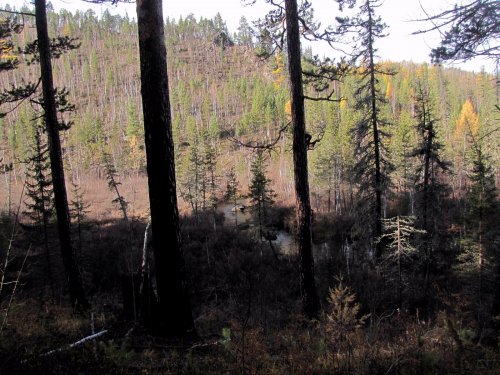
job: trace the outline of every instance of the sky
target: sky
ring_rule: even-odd
[[[379,13],[385,23],[389,25],[388,36],[377,41],[376,46],[379,56],[384,60],[396,61],[430,62],[429,56],[431,48],[438,44],[439,37],[438,33],[415,35],[411,35],[412,32],[429,27],[427,23],[411,21],[425,17],[424,9],[429,14],[435,14],[453,6],[456,0],[385,0],[379,9]],[[240,19],[243,14],[249,22],[264,16],[267,8],[263,0],[258,0],[254,6],[244,6],[240,0],[163,0],[164,17],[177,18],[193,13],[195,17],[213,18],[219,11],[231,32],[236,31]],[[135,16],[135,4],[101,5],[95,5],[79,0],[50,0],[56,11],[63,8],[72,11],[79,9],[84,10],[91,8],[99,15],[107,9],[112,13],[128,14],[131,18]],[[316,15],[325,27],[333,19],[339,15],[338,8],[334,0],[311,0]],[[494,72],[493,64],[485,60],[475,60],[464,63],[450,65],[468,70],[480,71],[483,65],[487,71]],[[331,56],[332,52],[328,47],[319,45],[312,45],[313,51],[321,56]],[[0,0],[0,7],[8,3],[17,7],[30,3],[30,0]]]

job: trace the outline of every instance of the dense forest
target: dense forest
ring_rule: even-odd
[[[158,108],[145,101],[147,66],[140,20],[108,12],[46,10],[51,54],[57,121],[71,227],[68,236],[71,259],[64,253],[52,155],[53,146],[44,81],[39,78],[43,60],[38,9],[8,7],[0,15],[0,258],[0,371],[7,373],[88,373],[491,374],[500,372],[500,269],[498,207],[500,149],[498,77],[488,72],[475,73],[438,65],[376,60],[376,37],[383,37],[383,24],[374,15],[377,1],[364,1],[358,16],[375,20],[372,25],[339,18],[338,32],[356,34],[360,41],[351,54],[336,61],[322,60],[296,42],[288,0],[263,21],[254,23],[242,16],[238,30],[229,30],[219,14],[212,19],[189,17],[164,20],[170,125],[175,159],[174,193],[181,219],[178,232],[180,260],[171,257],[182,281],[167,301],[161,294],[175,276],[162,276],[158,249],[148,256],[151,245],[150,216],[157,244],[178,247],[161,236],[152,197],[152,159],[148,144],[154,137],[147,118]],[[296,10],[302,22],[311,22],[308,1]],[[287,26],[279,45],[279,23]],[[80,284],[86,297],[80,297],[74,283]],[[188,327],[183,332],[171,331],[171,326]]]

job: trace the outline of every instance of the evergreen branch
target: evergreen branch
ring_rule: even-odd
[[[0,12],[3,13],[7,13],[11,14],[20,15],[26,16],[35,17],[35,15],[34,13],[18,11],[13,11],[4,9],[0,9]]]

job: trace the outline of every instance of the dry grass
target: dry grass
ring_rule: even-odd
[[[218,217],[215,232],[212,215],[184,216],[181,227],[194,317],[200,339],[196,342],[153,338],[123,318],[120,277],[137,269],[147,214],[147,186],[145,178],[122,179],[121,191],[130,204],[131,222],[121,221],[119,210],[110,203],[113,197],[104,180],[82,179],[82,188],[92,210],[83,228],[83,241],[80,257],[86,289],[92,302],[96,331],[107,328],[110,332],[98,340],[48,357],[39,356],[48,351],[65,346],[91,333],[90,315],[75,315],[62,299],[48,298],[45,264],[41,255],[30,257],[26,274],[22,277],[22,288],[11,309],[7,326],[0,336],[0,373],[20,373],[193,374],[385,374],[389,375],[476,374],[492,375],[500,373],[500,355],[498,348],[483,345],[477,338],[478,324],[464,294],[456,293],[454,303],[447,301],[437,285],[435,297],[442,302],[423,320],[416,311],[395,310],[390,291],[374,270],[364,265],[352,266],[350,278],[344,282],[351,287],[349,303],[332,319],[333,310],[327,299],[329,289],[338,286],[337,276],[345,272],[339,246],[344,228],[350,228],[350,221],[328,216],[315,220],[315,240],[331,241],[330,254],[316,263],[318,285],[324,314],[318,321],[309,322],[302,319],[299,288],[298,262],[295,256],[281,256],[277,262],[267,244],[262,244],[245,231],[238,231]],[[277,208],[273,215],[277,224],[289,229],[290,210]],[[55,256],[59,295],[64,295],[64,279],[59,257]],[[29,243],[29,234],[21,232],[16,240],[17,250]],[[4,298],[0,303],[0,311],[6,306]],[[408,295],[409,303],[417,297]],[[366,320],[361,317],[372,312]]]

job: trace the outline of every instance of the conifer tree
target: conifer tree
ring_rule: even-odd
[[[454,165],[458,180],[458,187],[460,193],[466,186],[467,158],[470,146],[474,137],[476,137],[480,129],[480,125],[478,116],[474,108],[471,98],[468,96],[461,109],[460,114],[455,127],[453,139],[454,141],[455,161]]]
[[[385,36],[384,31],[387,27],[376,14],[376,10],[381,4],[380,0],[363,0],[357,15],[352,18],[338,18],[339,23],[338,32],[344,34],[354,33],[354,39],[356,44],[352,53],[354,63],[358,63],[359,85],[355,93],[356,100],[355,109],[359,112],[360,117],[355,126],[354,135],[356,158],[355,173],[362,199],[367,201],[371,218],[374,226],[373,238],[380,238],[382,234],[382,200],[388,188],[391,166],[387,157],[384,139],[387,135],[383,128],[388,124],[381,114],[381,109],[386,103],[385,95],[381,91],[379,80],[381,75],[393,74],[376,61],[375,39]],[[382,254],[383,241],[377,241],[375,255],[378,259]],[[342,5],[346,2],[338,1]],[[351,6],[353,2],[347,2]]]
[[[219,177],[217,175],[217,153],[215,147],[209,142],[208,137],[205,137],[206,140],[204,150],[204,178],[206,182],[204,183],[205,187],[209,195],[208,200],[210,210],[211,209],[215,209],[217,205],[218,200],[217,196],[218,184]]]
[[[306,135],[305,112],[304,103],[305,99],[316,100],[332,100],[333,91],[330,87],[331,83],[339,78],[345,72],[341,64],[334,64],[328,58],[321,62],[318,57],[310,60],[313,69],[303,69],[302,65],[300,36],[310,40],[321,40],[333,44],[336,33],[330,28],[321,29],[321,25],[314,20],[311,2],[307,0],[302,2],[299,9],[296,0],[286,0],[282,2],[276,2],[272,0],[264,0],[274,6],[272,10],[268,13],[263,21],[258,23],[259,33],[258,39],[260,43],[257,54],[264,59],[274,55],[276,51],[285,49],[285,39],[288,62],[288,67],[290,91],[290,110],[293,139],[294,182],[296,201],[297,239],[300,261],[300,281],[304,312],[310,318],[316,318],[319,312],[319,302],[317,294],[314,272],[314,263],[312,251],[312,212],[310,200],[307,152],[312,140]],[[329,92],[323,97],[311,97],[304,94],[303,84],[311,85],[317,93]]]
[[[497,42],[500,36],[500,32],[498,26],[498,15],[500,11],[500,3],[496,0],[469,0],[457,3],[452,7],[437,14],[428,16],[420,21],[430,22],[432,26],[426,29],[415,32],[415,34],[424,33],[431,31],[439,30],[441,37],[441,41],[439,46],[432,49],[431,55],[433,62],[439,63],[449,61],[465,61],[480,56],[488,58],[498,63],[498,59],[500,48]]]
[[[235,225],[238,225],[237,213],[237,209],[238,205],[237,204],[239,196],[238,189],[238,182],[234,168],[231,168],[227,175],[226,190],[223,198],[233,204],[233,209],[235,217]]]
[[[271,182],[266,176],[265,158],[262,151],[258,151],[252,163],[251,168],[252,178],[249,187],[249,197],[252,203],[252,210],[257,217],[259,229],[259,235],[262,240],[263,238],[263,227],[266,223],[268,209],[274,202],[275,193],[269,186]]]
[[[237,39],[238,44],[249,47],[253,47],[253,31],[248,22],[245,16],[242,16],[239,21],[239,23],[237,35]]]
[[[73,198],[70,202],[70,212],[71,218],[76,222],[78,237],[78,248],[80,257],[81,259],[82,245],[82,227],[87,215],[89,212],[90,204],[85,202],[84,196],[79,183],[74,179],[71,180],[72,188]]]
[[[43,93],[43,106],[48,138],[53,188],[59,235],[63,261],[68,278],[70,298],[73,306],[88,308],[88,303],[83,288],[79,270],[74,257],[71,241],[69,210],[64,175],[61,146],[59,134],[60,124],[58,123],[56,98],[54,92],[51,57],[57,50],[51,49],[48,31],[45,0],[35,0],[38,54],[40,64]]]
[[[204,196],[205,189],[204,186],[206,182],[205,178],[204,162],[202,152],[199,146],[198,137],[196,136],[193,145],[190,144],[187,156],[184,161],[183,172],[181,175],[181,197],[190,204],[193,213],[196,214],[203,208],[205,203]]]
[[[104,167],[108,184],[108,188],[115,193],[116,197],[112,201],[112,203],[117,204],[122,213],[124,221],[128,221],[128,216],[127,211],[128,203],[124,197],[120,193],[119,188],[118,188],[121,184],[117,179],[117,172],[110,155],[108,153],[104,153],[103,160]]]
[[[417,130],[419,142],[412,154],[419,158],[416,173],[416,185],[418,216],[421,221],[422,228],[425,232],[424,237],[424,245],[425,284],[424,288],[426,293],[428,292],[430,272],[433,254],[433,239],[437,232],[437,226],[439,214],[442,202],[448,191],[447,186],[441,182],[440,178],[443,172],[448,172],[448,163],[442,160],[441,153],[442,146],[438,140],[436,128],[437,121],[434,117],[434,112],[429,91],[424,82],[417,85],[416,105],[415,109],[417,121]]]
[[[48,234],[49,225],[54,213],[54,200],[52,182],[50,175],[50,164],[48,152],[48,146],[44,138],[42,125],[34,120],[31,127],[30,146],[30,154],[25,162],[27,164],[26,173],[26,195],[27,199],[25,202],[27,215],[37,227],[41,229],[47,265],[47,273],[53,299],[55,293],[52,269],[51,253]]]
[[[408,276],[403,273],[406,268],[414,263],[414,258],[418,251],[417,247],[414,243],[416,239],[416,235],[426,233],[416,227],[416,218],[412,216],[397,216],[396,218],[384,219],[384,231],[383,238],[388,239],[387,250],[383,257],[383,266],[387,276],[386,280],[396,285],[398,306],[401,308],[403,299],[403,291],[408,282]]]
[[[497,255],[496,261],[499,265],[498,254],[494,254],[494,244],[500,234],[498,230],[497,219],[498,205],[494,174],[488,156],[483,153],[481,142],[476,142],[473,147],[472,170],[469,177],[471,181],[471,185],[466,196],[467,208],[466,219],[469,229],[470,246],[465,245],[467,254],[462,254],[473,260],[473,264],[466,265],[473,269],[477,269],[479,274],[478,283],[478,293],[479,303],[483,301],[486,268]]]
[[[11,38],[13,35],[21,32],[23,28],[22,24],[17,22],[16,18],[10,17],[4,17],[0,18],[0,72],[14,69],[18,66],[19,62],[15,49],[14,45],[12,42]]]

